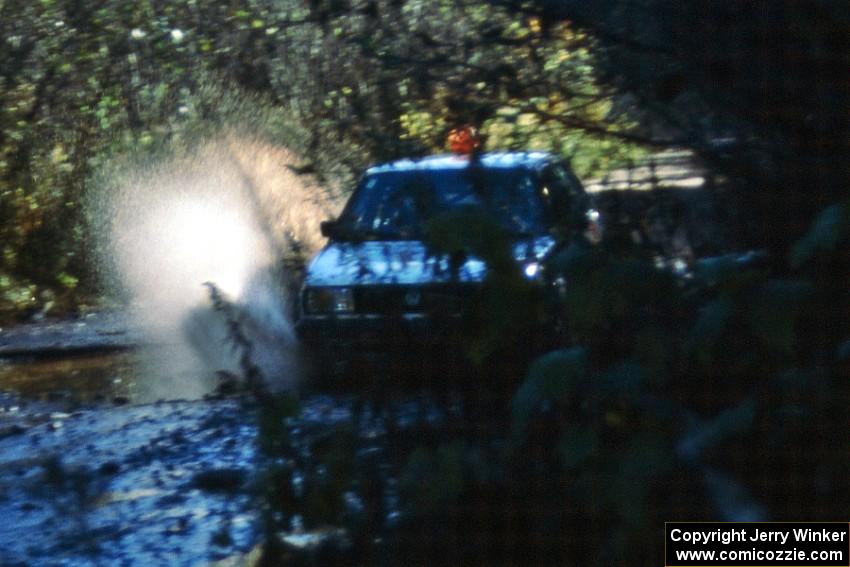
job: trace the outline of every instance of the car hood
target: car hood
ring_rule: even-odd
[[[335,286],[393,284],[419,284],[450,281],[452,276],[447,255],[437,255],[429,252],[425,244],[419,241],[367,241],[358,243],[336,242],[328,244],[316,257],[309,266],[305,283],[309,286]],[[555,240],[550,235],[520,240],[513,245],[513,256],[519,264],[542,261],[555,247]],[[458,269],[458,280],[465,282],[481,282],[486,276],[487,268],[484,262],[471,256]]]

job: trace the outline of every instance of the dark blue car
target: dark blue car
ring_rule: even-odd
[[[598,216],[579,181],[561,159],[544,152],[518,152],[436,156],[419,159],[407,159],[369,168],[337,220],[324,222],[321,228],[330,241],[308,266],[300,299],[299,336],[322,367],[340,366],[356,358],[389,349],[453,346],[465,306],[488,276],[488,266],[483,259],[470,254],[459,258],[433,249],[426,234],[430,222],[450,214],[486,216],[507,235],[511,255],[524,278],[554,293],[563,282],[549,277],[545,266],[550,258],[579,234],[594,240],[599,236]]]

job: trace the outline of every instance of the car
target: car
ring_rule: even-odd
[[[600,238],[599,216],[577,177],[560,157],[544,152],[474,152],[431,156],[376,165],[366,171],[338,218],[320,225],[329,241],[308,266],[299,299],[298,336],[323,371],[341,372],[354,360],[393,350],[405,356],[412,349],[432,347],[439,353],[457,345],[464,309],[488,278],[489,267],[483,259],[470,254],[459,257],[434,249],[426,235],[428,224],[451,213],[481,215],[493,221],[509,238],[512,259],[522,277],[543,289],[556,291],[564,282],[547,274],[547,263],[576,237],[595,242]]]

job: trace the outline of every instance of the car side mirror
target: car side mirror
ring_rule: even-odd
[[[339,224],[339,220],[325,220],[320,223],[320,230],[322,235],[327,238],[332,238],[336,235]]]

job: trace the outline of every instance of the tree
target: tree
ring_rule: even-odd
[[[619,93],[622,111],[641,122],[639,133],[654,143],[691,148],[716,171],[733,181],[723,198],[732,199],[741,214],[739,229],[748,245],[771,248],[783,262],[791,244],[803,234],[816,213],[831,203],[848,197],[850,190],[850,115],[846,110],[850,101],[850,85],[845,72],[850,55],[850,6],[841,1],[732,1],[719,3],[618,0],[595,2],[541,0],[525,3],[509,0],[496,0],[492,3],[552,26],[567,21],[597,39],[599,48],[596,52],[600,80]]]
[[[621,143],[629,137],[624,120],[612,120],[613,90],[596,79],[595,39],[567,22],[551,24],[482,2],[377,1],[242,0],[225,4],[204,0],[188,3],[46,0],[35,5],[8,2],[0,7],[0,36],[9,48],[0,53],[0,215],[4,252],[0,259],[0,309],[35,309],[56,294],[67,304],[96,289],[81,206],[87,186],[118,154],[156,153],[169,143],[190,144],[224,121],[268,134],[305,158],[301,168],[339,186],[349,187],[369,162],[442,150],[449,128],[467,122],[480,125],[492,148],[549,149],[571,158],[580,174],[591,174],[642,152],[637,146]]]
[[[271,67],[274,95],[315,128],[314,145],[331,141],[346,144],[352,168],[359,171],[367,161],[444,150],[445,136],[451,127],[469,122],[482,128],[490,148],[548,149],[572,158],[579,172],[586,175],[638,151],[622,142],[614,145],[601,133],[623,129],[623,125],[610,120],[611,91],[597,83],[594,69],[593,38],[564,23],[543,30],[539,19],[518,17],[509,11],[477,2],[378,1],[368,2],[317,2],[292,11],[272,26],[279,30]],[[306,22],[301,25],[284,25],[291,21]]]

